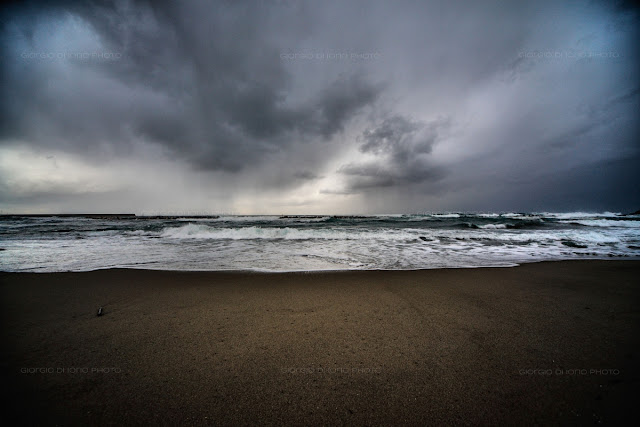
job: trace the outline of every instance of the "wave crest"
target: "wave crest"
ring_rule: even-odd
[[[249,240],[258,239],[273,240],[277,239],[296,240],[309,240],[313,239],[334,240],[355,240],[372,239],[395,240],[402,238],[411,238],[415,237],[412,233],[385,230],[369,231],[337,230],[332,228],[316,229],[302,229],[287,227],[261,227],[257,226],[230,228],[219,228],[201,224],[188,224],[183,226],[166,228],[161,232],[160,237],[179,239],[190,239]]]

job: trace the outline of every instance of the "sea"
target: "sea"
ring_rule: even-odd
[[[0,271],[55,272],[123,268],[173,270],[246,270],[268,272],[334,270],[399,270],[509,266],[546,260],[601,259],[640,259],[640,215],[624,215],[612,212],[596,213],[472,213],[453,212],[404,215],[339,216],[309,215],[251,216],[229,215],[189,217],[115,216],[0,216]]]

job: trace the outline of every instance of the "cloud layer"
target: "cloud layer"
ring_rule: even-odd
[[[0,147],[12,163],[1,162],[0,204],[5,211],[61,209],[84,210],[97,200],[105,200],[103,209],[118,211],[163,211],[173,209],[219,212],[411,212],[429,210],[551,210],[584,209],[636,210],[640,196],[627,182],[639,180],[640,173],[631,166],[640,155],[637,115],[640,89],[635,41],[638,37],[638,11],[622,3],[592,2],[523,4],[498,2],[471,5],[461,2],[320,2],[264,1],[248,2],[186,2],[122,1],[17,3],[3,9],[1,35],[3,56],[0,110]],[[74,161],[51,177],[23,166],[56,156]],[[158,166],[164,168],[165,191],[158,190],[159,180]],[[76,177],[90,175],[93,185],[85,186]],[[62,207],[51,200],[66,200]]]

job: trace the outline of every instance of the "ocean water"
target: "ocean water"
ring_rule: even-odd
[[[138,217],[120,218],[48,217],[1,217],[0,223],[0,270],[45,272],[64,271],[83,271],[108,268],[134,268],[180,270],[242,270],[275,271],[366,269],[388,269],[395,270],[463,267],[510,266],[525,262],[574,259],[640,259],[640,216],[626,216],[614,213],[577,213],[518,213],[486,214],[452,213],[414,215],[384,215],[351,217],[329,216],[231,216],[188,218],[152,218]]]

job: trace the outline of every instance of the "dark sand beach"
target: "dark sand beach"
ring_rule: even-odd
[[[6,406],[3,416],[28,424],[235,424],[353,424],[357,425],[422,424],[606,424],[637,418],[637,403],[640,399],[640,261],[573,261],[528,264],[513,268],[292,273],[180,272],[125,270],[42,274],[0,273],[2,296],[2,372]],[[105,314],[95,316],[101,305]]]

